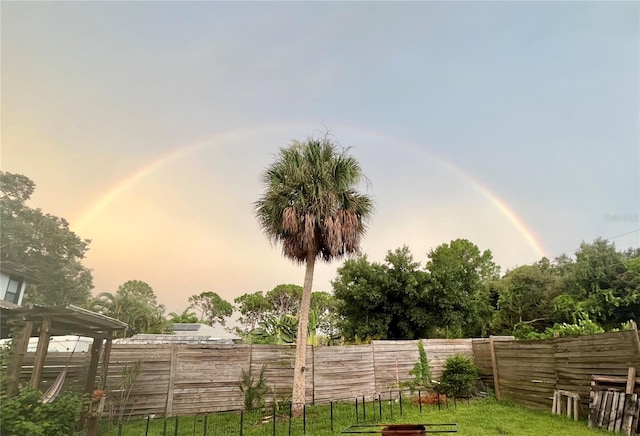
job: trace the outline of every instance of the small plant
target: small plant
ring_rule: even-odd
[[[440,382],[440,390],[450,396],[457,397],[467,397],[471,395],[472,390],[476,384],[479,371],[472,358],[459,354],[449,357],[446,361],[443,373]]]
[[[82,408],[83,402],[83,397],[77,394],[65,393],[59,396],[52,403],[41,403],[42,393],[34,389],[24,389],[17,396],[10,399],[2,398],[0,410],[0,435],[5,436],[67,436],[72,433]]]
[[[264,404],[264,396],[268,389],[265,376],[266,364],[264,364],[261,369],[257,379],[252,376],[251,366],[247,372],[243,367],[241,374],[241,379],[238,385],[239,388],[244,395],[244,407],[246,411],[250,411],[263,408]]]
[[[116,385],[117,389],[113,391],[114,395],[117,391],[118,394],[109,398],[110,409],[110,418],[116,418],[120,421],[123,421],[131,393],[142,368],[142,360],[140,359],[131,364],[124,366],[122,369],[121,375]],[[98,390],[93,392],[90,414],[95,415],[101,415],[102,411],[102,399],[106,399],[104,391]],[[130,411],[132,413],[135,407],[132,405]]]
[[[412,384],[412,391],[415,389],[430,389],[432,386],[432,374],[426,352],[422,341],[418,341],[419,359],[414,366],[414,367],[409,374],[415,377]]]

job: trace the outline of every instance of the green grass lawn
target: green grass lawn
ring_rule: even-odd
[[[345,428],[357,422],[410,423],[457,423],[459,435],[511,435],[576,436],[606,434],[605,432],[588,429],[585,421],[576,422],[563,417],[553,415],[549,412],[531,411],[519,406],[489,399],[458,403],[455,408],[452,402],[441,410],[436,406],[423,406],[422,411],[408,401],[404,402],[401,417],[399,404],[383,401],[382,405],[369,403],[364,411],[360,403],[356,420],[355,405],[346,403],[334,404],[333,413],[334,430],[331,430],[331,411],[329,405],[307,406],[306,423],[301,419],[289,419],[288,412],[278,416],[274,425],[272,413],[246,414],[223,413],[194,417],[179,417],[176,424],[175,418],[132,421],[124,424],[120,430],[117,425],[102,424],[100,436],[239,436],[242,418],[242,436],[271,436],[303,435],[306,424],[306,435],[314,436],[337,435]],[[382,421],[379,413],[382,406]]]

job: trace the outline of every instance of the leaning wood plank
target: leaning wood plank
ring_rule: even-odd
[[[618,409],[616,420],[614,427],[614,431],[619,433],[621,429],[624,416],[625,402],[626,396],[625,394],[621,394],[619,398]]]
[[[602,400],[603,395],[603,391],[598,391],[593,393],[593,397],[590,409],[588,424],[589,428],[593,428],[597,426],[597,422]]]
[[[633,422],[634,418],[634,412],[637,408],[637,404],[638,394],[630,394],[626,396],[622,429],[622,434],[628,436],[632,436]]]
[[[608,421],[607,430],[609,431],[613,431],[615,425],[617,409],[619,400],[620,393],[618,392],[614,392],[613,395],[612,405],[611,410],[607,419]]]
[[[635,403],[633,411],[633,419],[631,427],[631,435],[637,434],[640,423],[639,424],[640,416],[640,396],[634,393],[635,397]]]
[[[610,411],[612,396],[612,392],[606,391],[608,392],[604,392],[604,396],[599,415],[597,427],[602,428],[605,424],[605,416],[607,416]]]
[[[556,391],[554,391],[553,398],[552,408],[552,412],[553,414],[557,414],[557,402],[559,395],[560,394]]]

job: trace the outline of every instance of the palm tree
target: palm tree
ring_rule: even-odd
[[[178,323],[189,323],[196,324],[200,322],[200,320],[195,312],[190,311],[191,307],[188,307],[181,313],[172,312],[168,314],[169,319],[169,323],[173,324]]]
[[[373,210],[372,200],[366,195],[355,191],[359,184],[365,179],[358,162],[344,150],[339,150],[326,135],[320,139],[310,138],[305,142],[294,141],[289,147],[281,149],[274,162],[267,168],[262,177],[264,189],[263,195],[254,204],[257,218],[264,231],[273,243],[282,243],[284,256],[297,262],[306,264],[306,268],[297,334],[292,401],[297,412],[301,411],[305,398],[305,369],[307,334],[314,267],[316,259],[328,261],[358,252],[361,238],[365,232],[365,223]]]
[[[165,307],[158,303],[153,304],[131,295],[119,291],[115,293],[102,292],[89,302],[88,309],[95,311],[122,321],[128,324],[133,330],[128,331],[129,334],[138,333],[161,333],[167,322],[164,317]]]

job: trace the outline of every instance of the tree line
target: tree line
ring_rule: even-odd
[[[523,338],[541,335],[559,325],[581,326],[592,332],[620,328],[623,323],[640,318],[640,249],[618,250],[613,242],[602,239],[582,243],[575,253],[516,267],[502,274],[489,249],[483,251],[470,241],[458,238],[428,251],[423,263],[417,261],[407,247],[389,250],[383,262],[371,262],[365,254],[344,261],[332,282],[332,292],[312,292],[307,330],[310,344],[354,343],[374,339],[407,339],[437,337],[478,337],[493,334],[513,334]],[[270,290],[245,293],[231,302],[210,290],[188,297],[188,306],[180,313],[167,313],[149,284],[139,280],[126,281],[114,292],[103,292],[91,297],[92,273],[81,263],[91,243],[70,230],[67,221],[26,205],[36,186],[25,176],[2,172],[0,176],[1,238],[0,265],[31,278],[23,304],[76,304],[127,322],[132,328],[131,332],[150,333],[169,332],[171,323],[186,322],[224,325],[236,313],[238,326],[231,329],[246,341],[254,343],[292,343],[296,341],[303,286],[283,283]]]

